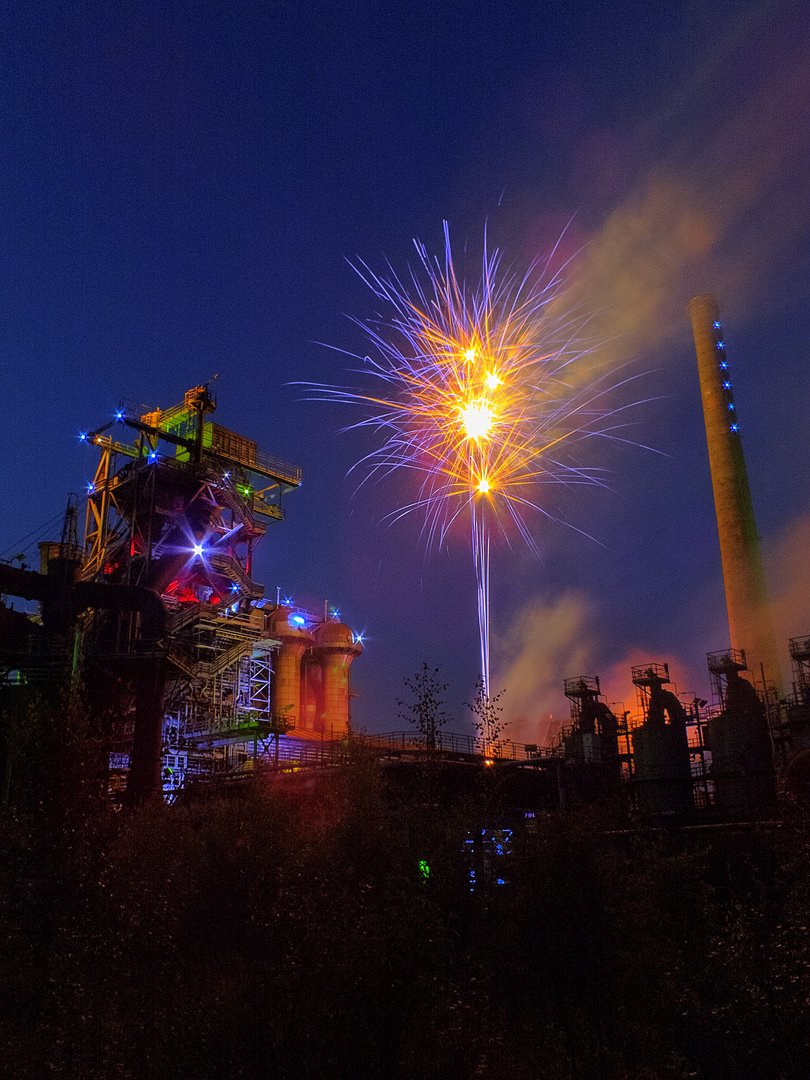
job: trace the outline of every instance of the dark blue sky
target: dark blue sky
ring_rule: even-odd
[[[520,266],[545,253],[569,220],[566,250],[577,251],[578,286],[612,357],[635,360],[641,379],[634,437],[659,452],[605,448],[603,463],[614,471],[609,492],[581,488],[549,494],[549,510],[595,538],[540,520],[541,564],[520,549],[498,553],[493,574],[494,666],[519,738],[530,739],[535,719],[558,711],[562,677],[597,672],[624,696],[631,660],[671,659],[683,688],[709,695],[704,653],[728,644],[696,368],[685,304],[696,293],[713,290],[720,298],[758,523],[773,580],[781,636],[810,633],[806,562],[810,514],[807,347],[810,340],[808,213],[809,15],[800,0],[770,3],[413,3],[28,2],[8,5],[2,17],[0,356],[4,394],[1,549],[7,558],[24,547],[23,538],[63,512],[67,491],[83,491],[96,461],[76,432],[105,423],[122,397],[164,408],[217,373],[218,422],[256,439],[262,449],[302,465],[305,480],[257,552],[257,578],[318,609],[326,596],[369,642],[355,668],[356,718],[371,731],[399,727],[394,701],[423,659],[442,668],[459,728],[476,676],[478,655],[472,563],[463,542],[426,558],[416,523],[385,526],[395,489],[355,491],[346,472],[365,444],[336,430],[355,417],[336,407],[302,401],[291,380],[345,382],[348,359],[316,342],[363,354],[363,335],[346,316],[369,317],[376,305],[345,259],[407,267],[417,235],[436,251],[447,218],[456,246],[478,252],[485,220],[506,261]]]

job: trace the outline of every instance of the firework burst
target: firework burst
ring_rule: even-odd
[[[441,546],[454,522],[468,515],[477,588],[483,691],[489,694],[489,564],[493,532],[508,538],[516,531],[533,551],[538,549],[529,524],[531,513],[548,514],[539,501],[539,487],[549,483],[603,483],[602,471],[579,467],[567,452],[574,442],[596,435],[620,438],[615,413],[604,406],[608,375],[582,374],[594,349],[584,343],[585,317],[570,309],[561,272],[551,272],[549,263],[532,265],[523,277],[502,269],[499,251],[488,251],[485,235],[480,279],[472,287],[457,277],[446,222],[444,256],[432,259],[422,243],[415,241],[419,261],[405,282],[389,267],[388,275],[377,275],[362,261],[353,267],[383,305],[383,313],[371,320],[358,321],[374,346],[374,355],[365,357],[362,373],[375,382],[368,390],[322,385],[310,386],[317,398],[364,406],[367,415],[345,430],[369,427],[381,436],[381,444],[355,465],[371,476],[408,470],[418,475],[417,497],[391,510],[392,521],[412,513],[420,515],[428,547]]]

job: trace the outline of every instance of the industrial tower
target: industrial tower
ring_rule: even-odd
[[[772,687],[781,697],[782,680],[736,410],[731,384],[717,300],[711,294],[692,298],[687,310],[692,323],[697,358],[720,547],[731,643],[732,649],[742,651],[755,679],[761,672],[766,688]]]
[[[266,601],[263,586],[253,580],[253,551],[270,523],[284,518],[283,497],[301,484],[300,468],[260,452],[255,442],[210,420],[217,405],[206,384],[190,389],[179,405],[147,412],[124,404],[110,423],[80,437],[101,453],[95,475],[88,489],[83,550],[77,573],[80,582],[103,587],[134,587],[159,597],[167,616],[160,642],[149,645],[155,660],[140,709],[135,694],[114,732],[110,766],[129,802],[139,802],[159,788],[175,792],[191,777],[253,769],[264,756],[279,757],[279,737],[291,731],[304,738],[341,737],[348,721],[350,663],[363,649],[351,630],[326,613],[322,619],[296,608]],[[84,640],[87,653],[125,672],[144,648],[138,612],[102,611],[85,617]]]

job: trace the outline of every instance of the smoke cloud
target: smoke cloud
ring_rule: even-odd
[[[619,713],[626,711],[633,715],[638,712],[636,688],[632,681],[632,668],[652,663],[668,665],[670,680],[669,689],[680,695],[706,696],[709,679],[708,671],[695,672],[681,659],[672,654],[649,650],[637,646],[629,649],[622,659],[606,667],[600,674],[600,684],[603,696],[614,712]]]
[[[557,597],[535,596],[518,611],[506,632],[495,639],[496,673],[492,687],[505,691],[502,701],[504,719],[509,724],[507,735],[511,740],[547,745],[568,717],[567,702],[563,694],[564,678],[588,673],[595,650],[590,625],[594,622],[595,606],[583,593],[569,591]]]
[[[506,736],[517,743],[550,744],[561,727],[570,721],[570,704],[563,692],[565,678],[599,675],[602,696],[616,713],[637,713],[636,693],[631,674],[632,667],[651,663],[668,664],[672,688],[676,693],[707,696],[708,673],[693,671],[688,664],[674,655],[636,645],[628,648],[619,660],[607,659],[609,643],[601,642],[594,629],[597,623],[597,606],[593,600],[581,592],[570,590],[558,596],[537,595],[518,610],[506,632],[497,636],[493,642],[496,661],[492,684],[495,691],[503,690],[502,716],[508,725]],[[805,524],[810,539],[810,515]]]
[[[617,209],[612,212],[584,252],[584,273],[577,289],[584,309],[600,312],[591,328],[621,356],[667,342],[674,336],[683,337],[684,303],[699,291],[710,291],[723,298],[724,306],[743,307],[752,315],[755,291],[774,271],[810,220],[810,204],[804,196],[810,173],[806,134],[810,125],[810,55],[806,41],[768,41],[768,26],[747,27],[747,49],[756,47],[762,78],[737,105],[735,114],[715,118],[712,88],[722,82],[727,62],[746,63],[739,41],[727,40],[725,50],[718,44],[712,68],[697,69],[681,89],[681,99],[672,104],[669,116],[658,115],[637,138],[652,145],[668,135],[666,147]]]
[[[810,549],[810,510],[788,524],[777,537],[764,546],[764,561],[769,571],[769,581],[775,633],[780,650],[784,677],[790,670],[787,645],[790,638],[810,635],[810,569],[808,565],[808,553]]]

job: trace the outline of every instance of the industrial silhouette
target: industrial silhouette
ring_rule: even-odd
[[[301,481],[299,468],[260,452],[255,442],[211,421],[216,404],[208,384],[192,388],[173,408],[149,411],[122,404],[113,422],[81,436],[100,456],[87,496],[83,539],[79,541],[78,500],[69,499],[61,540],[40,544],[40,573],[0,563],[0,592],[40,602],[38,618],[0,607],[0,659],[6,704],[34,690],[43,694],[80,678],[104,697],[114,718],[109,739],[110,797],[132,806],[161,793],[170,801],[202,781],[248,779],[268,770],[278,773],[339,764],[344,759],[350,724],[350,667],[362,650],[361,640],[326,607],[316,615],[280,598],[268,599],[253,577],[253,551],[270,523],[284,518],[283,500]],[[493,748],[472,737],[439,731],[430,747],[412,733],[365,737],[365,745],[385,760],[401,765],[429,754],[456,768],[444,789],[457,790],[460,777],[495,764],[510,778],[515,806],[552,808],[610,799],[648,818],[760,819],[774,815],[780,788],[803,800],[810,795],[810,637],[791,640],[792,693],[784,694],[717,302],[712,296],[698,296],[688,306],[696,348],[727,602],[730,647],[708,655],[713,701],[679,698],[666,665],[653,661],[630,670],[637,694],[636,711],[617,710],[603,699],[598,676],[582,675],[564,680],[572,716],[550,747],[500,740]],[[13,749],[7,739],[2,748],[5,798],[12,799],[17,777]]]

